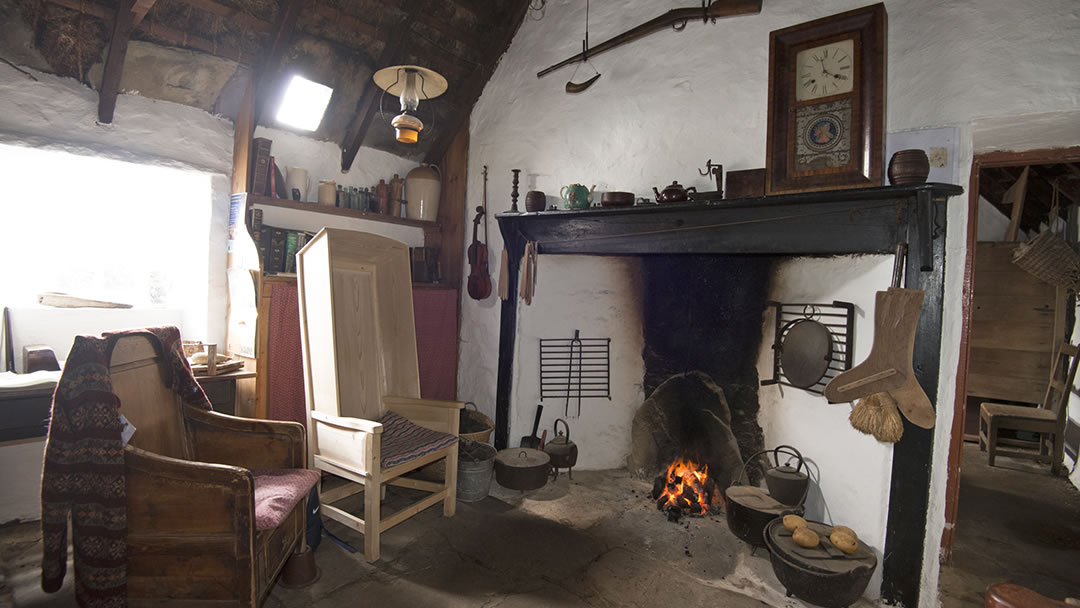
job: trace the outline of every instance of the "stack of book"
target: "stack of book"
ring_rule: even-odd
[[[296,273],[295,255],[310,239],[314,237],[315,233],[306,231],[285,229],[263,224],[261,209],[252,209],[251,214],[251,233],[258,249],[263,272],[269,274],[291,274]]]

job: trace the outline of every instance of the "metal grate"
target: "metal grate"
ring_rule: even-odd
[[[540,339],[540,377],[541,399],[552,398],[579,399],[588,398],[610,398],[610,338],[581,338],[579,330],[575,330],[573,338]]]
[[[834,301],[830,304],[812,303],[783,303],[768,300],[765,306],[775,309],[775,324],[773,350],[773,378],[761,381],[762,386],[777,384],[798,388],[787,381],[781,365],[781,348],[785,333],[796,319],[811,319],[824,325],[833,336],[832,357],[824,376],[817,384],[803,390],[821,395],[829,381],[840,373],[851,368],[854,337],[854,304],[848,302]]]

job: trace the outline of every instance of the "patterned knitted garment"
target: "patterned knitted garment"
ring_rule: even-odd
[[[193,376],[183,352],[179,331],[174,327],[158,327],[105,334],[104,338],[77,336],[55,391],[43,465],[41,502],[43,542],[42,589],[53,593],[61,587],[66,570],[68,516],[71,515],[75,570],[76,599],[81,607],[108,608],[126,605],[126,498],[124,456],[119,400],[112,390],[108,366],[113,347],[120,336],[147,335],[167,362],[166,384],[188,405],[211,410],[208,400]]]

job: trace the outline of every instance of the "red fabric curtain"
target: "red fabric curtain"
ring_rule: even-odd
[[[268,327],[268,379],[267,414],[270,419],[299,422],[306,425],[306,411],[298,302],[298,290],[296,286],[275,284],[271,293],[270,316]]]
[[[457,352],[457,290],[424,288],[413,290],[414,315],[416,330],[419,368],[422,398],[445,400],[456,400]]]

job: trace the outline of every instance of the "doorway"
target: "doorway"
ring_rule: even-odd
[[[984,401],[1035,405],[1043,399],[1058,344],[1072,339],[1076,300],[1055,286],[1038,280],[1012,264],[1012,254],[1019,244],[1051,226],[1076,248],[1077,210],[1080,206],[1080,147],[1021,152],[996,152],[974,156],[970,180],[967,246],[963,283],[961,346],[949,454],[945,528],[941,544],[943,594],[955,605],[981,605],[982,590],[992,582],[1016,582],[1061,600],[1075,574],[1072,568],[1060,572],[1042,562],[1044,557],[1063,558],[1055,553],[1061,540],[1073,543],[1061,550],[1072,551],[1065,563],[1076,562],[1080,552],[1080,493],[1063,476],[1051,477],[1049,466],[1001,456],[989,467],[987,455],[978,448],[979,406]],[[1077,460],[1075,436],[1066,449],[1066,462]],[[1040,532],[1022,526],[1024,520],[1038,524]],[[969,587],[968,598],[952,586]]]

